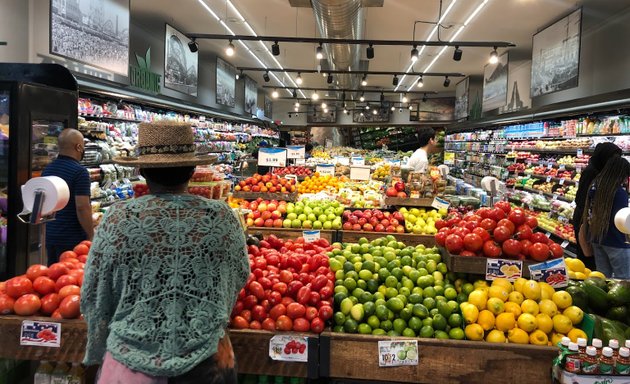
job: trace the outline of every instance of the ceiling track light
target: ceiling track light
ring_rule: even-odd
[[[279,96],[277,89],[274,89],[273,93],[272,91],[272,98],[277,99]]]
[[[237,81],[238,80],[242,77],[243,77],[243,70],[240,70],[240,73],[237,73],[235,77]]]
[[[461,61],[462,56],[463,52],[462,51],[459,47],[460,46],[456,46],[453,55],[453,60],[456,61]]]
[[[423,83],[423,76],[421,75],[418,80],[417,82],[417,86],[418,88],[422,88],[424,84]]]
[[[313,101],[317,101],[319,98],[319,96],[316,90],[311,96],[311,97]]]
[[[423,95],[422,102],[427,102],[428,99],[426,93]]]
[[[385,99],[384,93],[381,93],[380,96],[380,100],[382,103]]]
[[[299,71],[298,74],[296,78],[296,84],[301,85],[303,82],[301,75],[301,74]]]
[[[369,44],[369,46],[366,50],[366,55],[367,59],[373,59],[374,57],[374,51],[373,44]]]
[[[327,108],[327,104],[324,102],[322,102],[321,106],[324,110],[325,109]]]
[[[398,75],[394,75],[393,80],[392,82],[393,86],[397,86],[399,84],[399,80],[397,76]]]
[[[411,104],[409,104],[408,108],[410,111],[413,110],[413,105]]]
[[[492,64],[497,64],[499,60],[497,49],[496,45],[490,55],[489,63]]]
[[[415,62],[418,60],[418,52],[417,45],[413,45],[413,49],[411,51],[411,59],[414,63]]]
[[[297,98],[297,91],[295,88],[292,92],[292,96],[293,98]]]
[[[195,38],[192,38],[191,41],[188,42],[189,50],[193,53],[198,52],[199,47],[197,43]]]
[[[362,93],[359,99],[361,101],[359,102],[364,102],[365,100],[364,94]]]
[[[279,56],[280,54],[280,49],[279,45],[277,41],[276,40],[272,46],[272,50],[271,48],[272,54],[274,56]]]
[[[225,51],[226,55],[231,57],[232,56],[233,56],[235,52],[235,48],[231,40],[230,39],[227,47]]]
[[[368,110],[370,109],[369,103],[368,105],[366,105],[365,109]]]
[[[449,86],[451,81],[450,80],[448,76],[445,76],[445,79],[443,85],[444,87],[448,87]]]
[[[264,73],[263,78],[265,82],[269,82],[270,80],[269,73],[267,72],[265,72],[265,75]]]
[[[294,107],[296,108],[299,108],[300,104],[299,101],[297,101],[294,103]]]
[[[377,115],[378,113],[377,109],[373,109],[372,112],[373,115]]]
[[[316,49],[316,59],[318,60],[322,60],[324,56],[323,54],[323,50],[322,43],[320,43],[318,47]]]
[[[361,84],[363,86],[367,86],[367,74],[364,74],[362,79]]]
[[[408,99],[405,93],[402,98],[402,103],[407,103],[408,101]]]
[[[328,84],[332,84],[333,82],[333,76],[330,72],[327,77],[327,82]]]
[[[392,106],[391,109],[392,112],[395,111],[395,106]]]

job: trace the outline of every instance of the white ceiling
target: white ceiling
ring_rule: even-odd
[[[313,37],[318,36],[312,8],[292,8],[287,0],[132,0],[132,14],[147,24],[168,22],[185,33],[199,33],[230,34],[201,3],[203,1],[235,34],[248,35],[252,34],[235,11],[226,2],[231,2],[258,35]],[[460,41],[508,41],[516,44],[516,48],[509,48],[511,59],[528,59],[531,55],[532,34],[584,3],[598,4],[596,9],[622,9],[628,6],[628,0],[490,0],[456,39]],[[413,23],[417,20],[438,21],[439,0],[384,0],[383,7],[366,8],[365,39],[387,39],[412,40]],[[452,61],[452,48],[446,50],[429,70],[433,72],[459,72],[468,75],[481,75],[490,53],[491,48],[463,48],[463,59],[459,62]],[[375,46],[375,59],[369,60],[369,70],[396,71],[406,71],[410,64],[410,47],[394,46]],[[316,69],[315,45],[280,43],[281,55],[276,58],[282,67]],[[448,40],[483,0],[443,0],[445,10],[452,1],[456,2],[442,24],[453,27],[441,30],[441,40]],[[236,55],[226,59],[236,66],[262,67],[263,66],[236,41]],[[259,42],[245,42],[267,67],[277,67],[271,56]],[[200,40],[200,51],[212,51],[225,58],[226,41]],[[443,87],[443,78],[425,79],[423,91],[453,91],[458,79],[453,79],[448,90]],[[442,48],[428,47],[413,68],[417,71],[422,72]],[[367,86],[393,90],[392,76],[381,76],[371,75]],[[302,74],[305,87],[327,87],[326,79],[318,74]],[[426,24],[417,24],[415,40],[426,40],[433,26]],[[265,84],[261,72],[246,73],[260,84]],[[414,79],[407,77],[398,90],[405,90]],[[276,74],[288,86],[293,86],[284,74]],[[280,85],[273,77],[267,85]],[[361,57],[365,60],[365,48]],[[271,43],[265,43],[268,50]]]

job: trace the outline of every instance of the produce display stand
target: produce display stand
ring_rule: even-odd
[[[388,197],[384,197],[384,204],[388,206],[407,207],[432,208],[433,198],[410,198]]]
[[[264,200],[275,200],[282,201],[293,202],[297,201],[298,194],[297,192],[289,193],[269,193],[251,192],[235,191],[231,194],[233,198],[238,198],[246,200],[255,200],[261,198]]]
[[[373,232],[363,231],[351,231],[346,230],[342,231],[339,231],[341,242],[356,242],[363,237],[369,240],[372,240],[390,235],[394,236],[397,240],[409,245],[417,245],[422,244],[428,247],[433,247],[436,243],[433,235],[422,235],[406,233]]]
[[[465,273],[481,275],[485,275],[486,273],[487,257],[472,257],[452,255],[444,248],[440,247],[444,261],[449,271],[460,273]],[[537,261],[523,260],[523,265],[522,274],[524,278],[530,278],[529,266],[538,263]]]
[[[302,237],[303,231],[311,229],[293,228],[280,228],[258,227],[248,227],[246,231],[250,234],[262,233],[264,237],[266,237],[273,234],[279,238],[284,239],[289,239],[293,240],[297,238]],[[320,230],[320,238],[323,238],[331,242],[337,241],[337,230]]]
[[[509,383],[513,384],[528,383],[551,383],[552,360],[558,353],[558,347],[550,347],[514,344],[499,344],[482,342],[430,339],[418,339],[418,366],[379,367],[378,358],[378,340],[391,340],[391,338],[376,336],[325,332],[320,335],[320,376],[341,379],[370,380],[374,382],[441,383]],[[410,338],[396,337],[397,340]]]

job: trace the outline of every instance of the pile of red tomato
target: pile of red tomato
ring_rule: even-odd
[[[22,316],[40,315],[47,316],[57,319],[74,319],[80,317],[80,291],[83,280],[84,267],[91,244],[91,241],[83,241],[72,250],[62,253],[59,262],[53,264],[49,267],[39,264],[32,265],[27,269],[26,274],[14,277],[4,282],[0,282],[0,315],[15,314]]]
[[[251,272],[245,287],[241,290],[231,315],[231,327],[238,329],[257,329],[321,333],[324,329],[326,321],[333,316],[334,273],[330,271],[327,253],[333,249],[326,239],[321,239],[308,243],[302,238],[286,241],[271,235],[256,245],[248,245]]]
[[[436,221],[438,232],[435,236],[437,244],[446,248],[451,254],[465,256],[482,256],[493,258],[531,259],[537,261],[544,261],[550,258],[558,258],[563,256],[563,248],[552,240],[542,233],[533,231],[538,226],[537,219],[519,208],[512,208],[507,201],[496,202],[493,208],[485,207],[465,214],[453,213],[445,220]]]

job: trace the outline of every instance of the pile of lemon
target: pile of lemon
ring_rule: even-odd
[[[598,277],[604,279],[606,279],[605,275],[598,271],[592,271],[588,268],[586,268],[584,263],[579,259],[571,257],[565,257],[565,262],[569,278],[576,280],[584,280],[589,277]]]
[[[469,340],[503,343],[507,342],[512,343],[542,345],[555,345],[566,335],[575,343],[579,337],[586,338],[586,334],[581,329],[574,327],[581,323],[584,314],[580,308],[572,305],[572,298],[570,294],[562,290],[557,291],[547,283],[520,278],[513,283],[505,279],[494,280],[490,286],[484,280],[474,283],[474,289],[469,295],[467,301],[460,304],[461,311],[466,323],[465,334]]]

